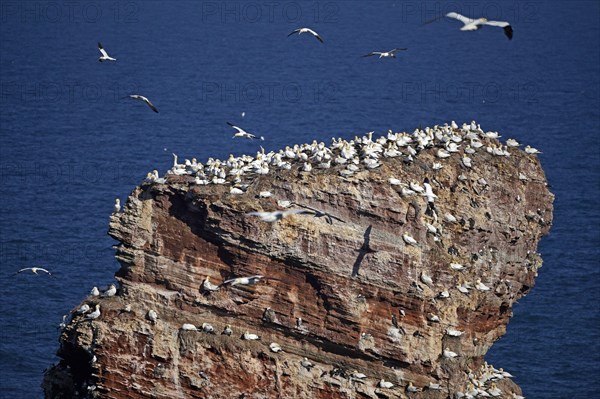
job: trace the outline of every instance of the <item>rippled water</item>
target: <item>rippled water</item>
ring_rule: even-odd
[[[539,247],[545,262],[533,291],[516,306],[507,335],[494,345],[486,359],[512,372],[529,398],[571,398],[576,385],[577,397],[590,398],[598,395],[592,384],[599,374],[599,217],[596,202],[599,192],[599,4],[593,1],[549,2],[508,1],[490,2],[352,1],[282,2],[225,1],[161,1],[84,2],[2,1],[0,9],[0,132],[1,136],[0,243],[1,268],[0,337],[0,391],[5,398],[40,398],[42,371],[56,360],[58,322],[95,285],[109,284],[118,266],[106,230],[115,197],[124,198],[151,169],[167,170],[173,151],[183,158],[225,157],[230,153],[254,153],[257,143],[232,140],[228,120],[266,137],[265,149],[341,136],[347,138],[375,129],[377,134],[446,122],[476,120],[484,126],[542,150],[541,160],[555,197],[555,226]],[[499,29],[487,27],[477,32],[460,32],[458,21],[443,21],[420,27],[421,22],[448,10],[511,20],[516,36],[509,42]],[[57,279],[24,275],[10,277],[16,269],[39,264],[57,272]],[[408,46],[397,59],[360,58],[364,53]],[[133,92],[147,95],[161,112],[156,115],[143,104],[120,98]],[[324,37],[324,45],[307,35],[286,37],[295,27],[312,26]],[[96,41],[100,41],[117,63],[97,63]]]

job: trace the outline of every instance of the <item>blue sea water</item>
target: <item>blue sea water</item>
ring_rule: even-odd
[[[485,130],[494,130],[544,151],[540,158],[556,200],[554,226],[539,248],[545,262],[534,289],[517,304],[506,336],[496,343],[485,358],[494,365],[510,370],[529,398],[594,398],[600,372],[599,257],[600,115],[600,3],[593,1],[275,1],[0,1],[0,398],[42,398],[40,386],[44,369],[55,362],[60,318],[84,297],[94,285],[108,285],[119,266],[114,258],[113,241],[105,233],[115,197],[123,199],[155,167],[163,174],[172,162],[172,151],[182,158],[205,158],[256,152],[256,142],[232,140],[228,120],[266,137],[265,149],[341,136],[347,138],[373,130],[378,134],[447,122],[479,121]],[[421,22],[450,11],[512,21],[515,39],[508,41],[500,29],[488,27],[476,32],[460,32],[458,22],[443,20],[421,27]],[[57,279],[27,275],[11,276],[14,271],[35,264],[56,271]],[[360,58],[364,53],[407,46],[397,59]],[[285,37],[299,26],[312,26],[324,38],[324,45],[308,35]],[[152,100],[161,113],[155,114],[142,103],[120,98],[131,93],[143,94]],[[97,41],[101,41],[116,63],[98,63]]]

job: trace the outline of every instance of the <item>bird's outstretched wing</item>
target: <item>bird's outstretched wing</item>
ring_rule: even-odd
[[[103,48],[102,44],[99,41],[98,44],[98,48],[100,52],[101,52],[104,57],[108,57],[108,54],[107,53]]]
[[[460,21],[464,24],[467,24],[473,22],[474,20],[464,16],[455,12],[450,12],[445,15],[447,17],[456,19]]]
[[[390,49],[389,53],[393,53],[399,51],[404,51],[408,49],[406,48],[395,48],[391,50]]]
[[[509,40],[511,40],[513,36],[513,31],[512,27],[509,22],[501,21],[486,21],[484,24],[486,25],[499,27],[503,28],[505,34]]]
[[[287,35],[288,37],[294,34],[299,32],[301,29],[300,28],[293,31]]]
[[[155,106],[146,98],[145,97],[144,101],[155,113],[159,113],[159,112]]]
[[[371,53],[361,56],[363,57],[367,57],[375,55],[379,55],[381,53],[377,52],[371,52]]]

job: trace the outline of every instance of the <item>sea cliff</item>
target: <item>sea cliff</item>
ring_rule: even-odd
[[[150,176],[131,193],[122,210],[111,215],[109,234],[119,242],[115,254],[122,267],[116,274],[118,293],[111,297],[89,296],[81,304],[100,305],[101,316],[93,321],[75,313],[60,333],[59,363],[49,369],[42,384],[48,398],[452,398],[482,390],[500,390],[498,397],[512,398],[522,392],[512,380],[484,361],[485,352],[506,332],[513,304],[533,287],[541,261],[536,246],[552,224],[553,200],[537,155],[500,143],[494,132],[485,132],[474,123],[461,126],[445,125],[405,134],[392,133],[380,140],[370,135],[326,146],[315,143],[284,151],[222,161],[176,163],[164,179]],[[224,285],[214,292],[202,287],[207,275],[215,286],[232,277],[264,275],[256,285]],[[269,222],[248,213],[304,209]],[[241,339],[245,331],[260,336],[259,340]],[[214,327],[214,334],[202,329],[204,322]],[[282,351],[274,352],[269,344],[277,343]],[[381,387],[381,380],[393,383],[393,387]],[[228,324],[233,334],[221,333]],[[344,151],[353,155],[342,161]]]

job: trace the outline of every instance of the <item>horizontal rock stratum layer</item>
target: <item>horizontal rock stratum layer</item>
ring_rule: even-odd
[[[292,161],[290,170],[272,168],[266,175],[245,173],[238,185],[246,192],[232,195],[231,184],[198,185],[189,173],[168,174],[165,182],[143,184],[132,191],[122,212],[112,215],[109,234],[120,242],[116,255],[122,266],[115,277],[120,284],[117,296],[85,298],[92,309],[99,303],[102,316],[94,320],[75,314],[60,335],[60,363],[48,370],[43,385],[48,398],[94,397],[107,398],[455,398],[474,390],[472,380],[483,389],[491,388],[493,370],[483,362],[489,347],[505,333],[513,304],[533,287],[542,260],[536,251],[539,240],[551,228],[553,199],[537,157],[515,148],[503,148],[495,138],[467,125],[465,129],[438,128],[410,134],[414,142],[397,146],[404,155],[380,158],[381,165],[370,169],[359,163],[359,170],[347,177],[339,176],[345,165],[303,172],[304,162]],[[292,201],[291,210],[306,206],[333,215],[334,219],[307,214],[291,215],[270,224],[247,212],[280,210],[284,200]],[[266,275],[255,285],[222,286],[217,292],[203,292],[202,285],[206,275],[214,285],[236,276]],[[411,195],[404,186],[390,184],[389,178],[422,185],[427,177],[437,198],[431,205],[424,195]],[[507,399],[522,391],[507,377],[493,382]],[[470,132],[483,146],[464,160]],[[370,138],[361,138],[350,143],[356,149],[371,147]],[[245,331],[261,336],[258,341],[240,339]],[[438,148],[451,148],[449,158],[439,158]],[[420,146],[414,141],[418,135],[434,137]],[[203,322],[213,325],[216,335],[202,331]],[[391,389],[378,386],[381,378],[394,384]],[[283,351],[275,353],[268,346],[275,341]],[[234,332],[231,336],[220,334],[228,324]],[[486,291],[475,288],[478,280],[491,289]],[[198,331],[181,329],[185,323],[198,327]],[[458,354],[455,358],[444,357],[444,349]],[[155,310],[158,320],[150,321],[148,311]],[[419,154],[407,157],[408,145]],[[406,243],[405,234],[417,240],[415,244]],[[398,136],[380,140],[386,146]],[[265,198],[258,195],[266,190],[273,195]],[[464,270],[454,270],[450,265],[464,265]],[[471,287],[463,294],[456,286]],[[441,385],[439,390],[428,388],[433,383]],[[340,151],[332,150],[332,160]],[[449,298],[439,297],[446,290]]]

